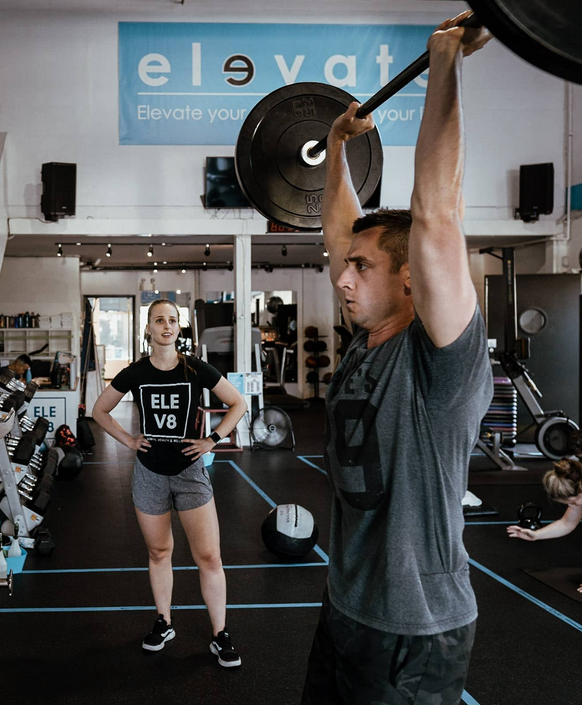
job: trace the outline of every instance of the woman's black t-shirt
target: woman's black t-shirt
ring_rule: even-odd
[[[196,418],[203,386],[212,390],[221,378],[221,374],[212,366],[195,357],[187,357],[187,362],[192,369],[186,371],[182,361],[172,370],[160,370],[153,366],[148,357],[131,364],[117,375],[110,384],[121,393],[131,392],[138,407],[140,418],[140,431],[152,445],[146,452],[138,451],[137,456],[142,464],[151,471],[163,475],[176,475],[193,463],[191,458],[182,453],[184,446],[181,439],[188,438],[193,439],[198,437],[196,430]]]

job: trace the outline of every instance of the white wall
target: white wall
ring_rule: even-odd
[[[49,316],[69,312],[73,314],[73,333],[72,350],[74,354],[79,355],[81,303],[81,290],[78,258],[68,257],[59,258],[5,258],[0,277],[0,313],[12,315],[27,311]]]
[[[77,197],[77,218],[155,217],[192,218],[204,216],[199,197],[203,190],[203,158],[209,154],[233,154],[233,147],[157,146],[119,147],[118,140],[117,24],[118,20],[141,18],[118,15],[4,12],[0,24],[0,83],[4,89],[0,127],[11,135],[7,149],[8,171],[8,204],[11,217],[39,215],[40,165],[48,161],[75,162],[78,166]],[[516,177],[520,164],[553,160],[556,168],[556,214],[562,214],[564,198],[564,83],[523,62],[497,42],[492,42],[484,51],[465,61],[464,72],[466,117],[468,140],[465,188],[469,219],[508,217],[517,204]],[[389,205],[408,206],[412,182],[413,148],[386,147],[385,196]],[[195,16],[180,16],[186,21],[205,21],[211,14],[198,6]],[[266,21],[257,2],[257,10],[242,17],[246,22]],[[355,21],[341,5],[333,21]],[[415,15],[415,22],[435,21],[432,15]],[[169,11],[167,17],[155,16],[156,22],[177,17]],[[269,21],[286,21],[283,15]],[[228,20],[237,21],[234,12]]]

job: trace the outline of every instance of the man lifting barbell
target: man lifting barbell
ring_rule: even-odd
[[[485,45],[491,36],[487,30],[457,27],[468,12],[442,24],[429,39],[430,73],[425,110],[416,150],[414,187],[410,211],[382,211],[364,216],[352,183],[345,151],[348,141],[374,128],[372,117],[356,118],[357,102],[334,122],[327,140],[327,169],[322,215],[325,244],[330,256],[330,276],[354,335],[350,348],[332,379],[327,396],[327,427],[325,463],[334,492],[332,514],[328,584],[312,649],[302,701],[304,705],[404,703],[453,705],[461,699],[474,637],[477,612],[462,535],[464,526],[462,499],[466,489],[470,453],[478,437],[480,421],[490,405],[493,388],[485,328],[470,275],[462,219],[463,138],[460,89],[462,59]]]

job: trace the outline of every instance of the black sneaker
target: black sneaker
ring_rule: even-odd
[[[160,613],[153,627],[152,632],[147,635],[143,641],[142,644],[143,649],[150,651],[158,651],[164,648],[165,643],[175,637],[175,632],[171,624],[167,623]]]
[[[224,630],[219,632],[217,636],[213,636],[209,647],[211,652],[218,657],[218,661],[221,666],[229,668],[230,667],[241,666],[241,658],[232,645],[230,635],[226,630]]]

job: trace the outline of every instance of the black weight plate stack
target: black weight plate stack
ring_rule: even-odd
[[[325,160],[315,166],[305,164],[300,155],[303,145],[313,140],[318,141],[327,135],[335,119],[345,111],[354,98],[343,90],[326,84],[314,83],[297,83],[276,90],[261,100],[250,112],[242,126],[236,145],[235,162],[237,177],[244,194],[257,211],[267,218],[286,226],[309,230],[321,230],[321,204],[326,171]],[[375,129],[347,143],[347,156],[354,188],[361,203],[365,203],[373,193],[382,173],[382,146],[378,133]]]
[[[483,431],[491,430],[490,431],[500,433],[502,442],[506,445],[514,445],[517,432],[517,392],[510,379],[504,376],[494,376],[494,394],[489,408],[481,423],[481,427]]]

